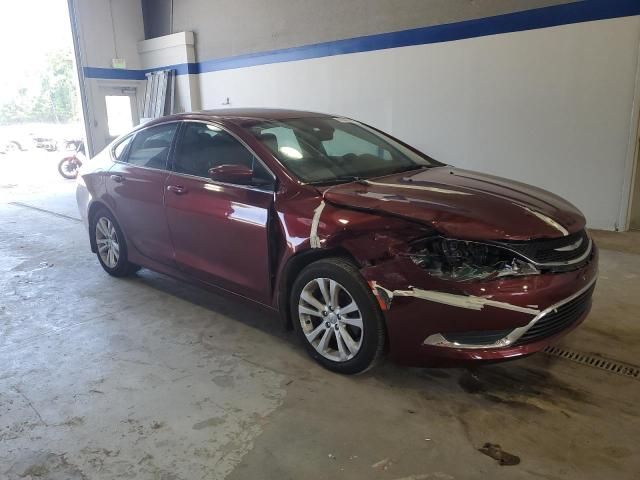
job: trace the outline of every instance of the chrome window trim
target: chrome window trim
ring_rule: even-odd
[[[170,175],[189,178],[203,181],[209,184],[222,186],[229,187],[240,188],[246,190],[256,191],[262,193],[274,194],[275,189],[265,189],[254,186],[237,184],[230,183],[217,181],[213,180],[209,178],[205,177],[172,171],[167,171]]]
[[[117,161],[119,160],[114,160],[113,164],[116,164],[128,166],[132,168],[137,168],[145,170],[153,171],[162,172],[169,174],[173,172],[167,169],[160,169],[151,167],[135,165],[136,164],[131,164],[127,162]]]
[[[213,120],[186,119],[181,121],[185,127],[187,123],[197,123],[216,126],[231,136],[247,149],[262,166],[273,179],[274,184],[273,188],[267,189],[251,186],[215,181],[209,178],[175,171],[174,169],[174,162],[172,161],[170,172],[173,174],[207,181],[208,183],[243,188],[249,190],[254,190],[273,193],[276,190],[275,185],[278,179],[276,175],[272,171],[264,162],[261,158],[242,138],[238,137],[235,133],[230,131],[220,122]],[[176,138],[176,149],[180,139]],[[176,153],[174,152],[174,158]]]
[[[525,326],[516,328],[503,338],[491,344],[467,344],[452,342],[446,339],[443,334],[439,333],[431,335],[424,340],[423,345],[451,348],[464,349],[491,349],[508,347],[516,342],[531,328],[539,321],[547,315],[556,309],[580,296],[591,288],[597,282],[597,277],[594,277],[589,283],[578,291],[562,300],[548,307],[537,315]]]
[[[175,138],[179,131],[181,120],[170,120],[165,122],[159,123],[152,125],[144,125],[126,135],[124,135],[122,139],[109,148],[109,149],[113,163],[116,163],[149,170],[162,171],[170,172],[169,165],[169,158],[167,160],[167,168],[160,169],[132,164],[128,162],[117,160],[114,152],[115,148],[127,139],[131,137],[131,143],[139,133],[152,128],[167,125],[174,123],[178,124],[170,149],[169,157],[174,149],[177,138]],[[131,147],[131,144],[127,146],[126,154],[128,158],[129,151]]]
[[[125,163],[127,162],[122,162],[118,160],[115,154],[115,149],[121,144],[129,139],[132,141],[135,136],[135,132],[128,133],[130,134],[125,135],[120,138],[113,141],[109,149],[110,156],[113,162]],[[124,153],[126,153],[130,145],[127,146]]]

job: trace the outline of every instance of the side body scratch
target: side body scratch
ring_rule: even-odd
[[[325,205],[324,199],[314,211],[314,214],[312,219],[310,235],[310,244],[311,248],[321,248],[321,244],[318,235],[318,227],[321,215]]]
[[[549,217],[528,207],[519,205],[524,209],[544,222],[548,225],[554,228],[560,232],[564,236],[569,236],[569,231],[556,221]]]
[[[524,307],[494,300],[484,297],[459,295],[436,291],[424,290],[413,288],[410,290],[394,290],[392,291],[381,286],[375,282],[371,282],[371,286],[376,290],[382,291],[388,299],[389,304],[394,297],[413,297],[425,300],[457,307],[478,311],[484,309],[485,306],[489,306],[533,315],[538,315],[541,311],[536,308]]]
[[[448,194],[455,195],[461,195],[465,196],[472,195],[471,193],[448,189],[418,185],[396,184],[385,183],[366,180],[366,183],[370,185],[387,187],[396,188],[418,190],[428,191],[436,193]]]

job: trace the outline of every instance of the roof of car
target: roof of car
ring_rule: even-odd
[[[295,118],[314,117],[326,117],[331,116],[326,114],[306,111],[302,111],[286,109],[260,108],[230,108],[226,109],[216,109],[193,112],[183,113],[161,118],[153,122],[160,123],[168,121],[195,119],[228,120],[232,121],[253,120],[282,120]]]

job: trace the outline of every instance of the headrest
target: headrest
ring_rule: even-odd
[[[267,148],[273,152],[271,153],[277,154],[279,148],[278,144],[277,135],[270,133],[263,133],[260,135],[260,139]]]
[[[144,142],[144,148],[162,148],[169,147],[171,143],[166,140],[162,139],[151,139]]]

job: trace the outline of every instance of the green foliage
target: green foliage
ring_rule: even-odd
[[[78,100],[72,54],[71,50],[58,50],[47,53],[45,66],[39,74],[40,82],[38,91],[30,91],[25,88],[19,89],[10,101],[0,105],[0,124],[7,124],[29,122],[52,122],[61,123],[78,120]]]

